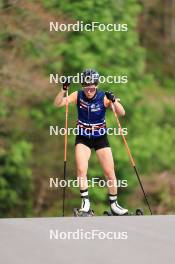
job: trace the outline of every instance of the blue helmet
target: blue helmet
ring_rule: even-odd
[[[81,83],[84,84],[93,84],[98,85],[99,79],[99,73],[96,71],[92,69],[88,69],[84,70],[82,75],[82,79]]]

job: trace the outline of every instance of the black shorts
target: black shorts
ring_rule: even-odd
[[[89,147],[90,149],[93,148],[96,150],[103,148],[110,147],[109,140],[108,142],[107,134],[97,137],[87,137],[79,135],[76,136],[75,145],[79,144],[80,143],[85,145]]]

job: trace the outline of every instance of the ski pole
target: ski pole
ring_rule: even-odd
[[[129,147],[126,140],[126,139],[122,132],[121,134],[122,138],[127,151],[129,157],[134,170],[138,180],[141,188],[144,195],[145,200],[148,207],[151,215],[152,215],[152,211],[150,205],[148,201],[147,196],[144,190],[141,180],[139,176],[139,174],[137,170],[135,162],[132,155]],[[122,127],[119,120],[118,116],[115,110],[114,105],[115,104],[111,103],[111,106],[114,114],[116,118],[117,123],[120,130],[121,131],[122,131]]]
[[[68,121],[68,89],[66,92],[66,105],[65,120],[65,130],[64,145],[64,181],[66,180],[67,164],[67,137]],[[63,197],[62,212],[64,218],[65,212],[65,198],[66,192],[66,188],[64,185],[63,190]]]

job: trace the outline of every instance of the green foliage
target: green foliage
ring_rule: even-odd
[[[143,45],[146,49],[146,54],[147,70],[152,73],[154,77],[158,84],[165,88],[173,89],[174,87],[175,76],[174,72],[175,64],[175,52],[174,37],[173,33],[170,29],[174,27],[174,21],[173,2],[168,3],[167,1],[162,0],[158,0],[153,3],[146,1],[142,1],[143,7],[142,14],[140,22],[140,37]]]
[[[26,216],[31,214],[32,204],[32,193],[33,185],[31,169],[29,167],[29,161],[31,158],[31,144],[23,140],[15,142],[10,146],[9,150],[5,150],[1,149],[0,156],[0,162],[2,166],[1,172],[0,183],[0,216],[3,217],[11,216],[13,212],[13,216]]]
[[[8,112],[8,110],[5,104],[2,102],[0,105],[0,118],[3,118],[7,116]]]
[[[32,120],[33,121],[34,121],[36,126],[41,128],[45,127],[48,128],[49,125],[53,125],[58,122],[55,121],[57,120],[61,120],[64,115],[64,109],[61,109],[59,110],[54,106],[52,101],[50,100],[42,102],[41,102],[38,104],[32,107],[33,108],[29,111],[29,115]],[[64,125],[64,121],[62,119],[62,125]],[[62,126],[59,123],[60,127]]]

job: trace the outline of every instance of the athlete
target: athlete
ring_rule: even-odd
[[[83,72],[82,79],[82,89],[74,92],[68,96],[68,103],[73,103],[77,105],[78,116],[77,127],[79,132],[75,141],[75,156],[77,173],[77,177],[80,187],[80,193],[82,200],[80,211],[86,213],[90,212],[90,202],[88,194],[87,174],[88,168],[88,164],[91,154],[91,149],[95,149],[99,161],[102,167],[106,180],[110,182],[108,185],[109,197],[109,201],[111,210],[114,215],[122,215],[127,214],[128,210],[123,208],[118,204],[117,197],[117,189],[116,178],[112,153],[107,136],[105,117],[106,109],[111,107],[112,102],[117,115],[122,116],[126,115],[123,107],[111,92],[105,92],[98,89],[99,75],[95,70],[88,69]],[[66,93],[69,88],[70,82],[66,81],[63,85],[63,87],[56,97],[54,103],[56,107],[61,107],[66,105]]]

